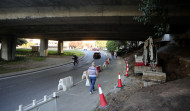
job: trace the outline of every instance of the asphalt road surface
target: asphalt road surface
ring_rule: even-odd
[[[25,75],[6,78],[1,78],[0,81],[0,111],[12,111],[17,110],[19,105],[23,105],[24,106],[32,103],[32,100],[36,99],[37,100],[41,99],[45,95],[49,95],[56,91],[57,91],[58,82],[60,78],[63,78],[69,76],[73,76],[74,85],[75,84],[81,81],[81,78],[83,71],[87,70],[90,65],[91,65],[92,61],[95,61],[96,65],[102,65],[105,60],[107,59],[105,55],[104,56],[105,52],[101,52],[102,57],[100,58],[102,59],[93,59],[93,51],[83,51],[87,54],[79,61],[79,64],[74,66],[72,63],[60,66],[55,68],[47,69],[35,72],[32,72]]]

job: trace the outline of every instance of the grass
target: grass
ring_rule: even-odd
[[[15,60],[7,61],[0,58],[0,65],[7,64],[19,64],[23,62],[25,62],[29,60],[36,61],[43,61],[47,58],[45,57],[41,57],[39,56],[39,52],[32,52],[32,50],[30,49],[16,49],[16,51]],[[73,56],[73,54],[76,54],[78,56],[84,56],[84,53],[80,51],[74,50],[69,50],[63,51],[63,54],[57,54],[57,51],[55,50],[48,50],[48,55],[52,55],[63,56]]]
[[[55,50],[48,50],[48,55],[54,55],[67,56],[73,56],[75,54],[78,56],[84,56],[84,53],[80,51],[74,50],[67,50],[63,51],[63,54],[57,54],[57,51]]]
[[[46,59],[46,57],[41,57],[39,56],[39,52],[32,52],[32,50],[30,49],[17,49],[15,55],[15,60],[8,61],[1,59],[1,56],[0,59],[0,74],[8,73],[9,72],[13,72],[22,71],[28,69],[32,69],[30,68],[22,67],[23,64],[27,63],[31,64],[30,63],[37,61],[35,62],[45,61]],[[78,56],[83,56],[84,54],[83,52],[75,50],[69,50],[63,51],[63,54],[57,54],[57,51],[55,50],[48,50],[48,55],[63,56],[73,56],[73,54],[76,54]],[[22,65],[19,65],[20,64]],[[16,67],[17,66],[19,67]]]

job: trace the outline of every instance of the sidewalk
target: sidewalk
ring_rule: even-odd
[[[96,82],[95,87],[96,91],[91,95],[90,96],[89,91],[90,87],[85,86],[85,84],[86,80],[85,80],[78,84],[73,87],[67,91],[65,92],[61,92],[61,94],[57,100],[57,111],[91,111],[96,108],[99,103],[99,94],[97,86],[99,84],[101,85],[104,95],[107,95],[111,89],[113,89],[117,84],[118,74],[119,72],[122,74],[125,68],[124,66],[125,66],[124,60],[121,58],[116,59],[118,60],[112,60],[109,66],[101,72],[100,72],[99,76],[100,75]],[[109,105],[109,101],[107,101],[108,103]]]

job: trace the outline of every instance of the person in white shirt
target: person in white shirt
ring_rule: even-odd
[[[95,86],[96,78],[98,78],[98,72],[95,66],[95,63],[93,62],[91,67],[88,68],[87,77],[89,77],[90,83],[91,81],[90,94],[92,94],[92,91],[95,91],[94,84]]]

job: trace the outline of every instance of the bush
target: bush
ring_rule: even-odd
[[[120,56],[121,56],[127,53],[129,51],[126,49],[120,49],[117,51],[117,55]]]
[[[109,52],[111,52],[115,51],[117,47],[115,41],[108,41],[106,44],[106,46]]]

